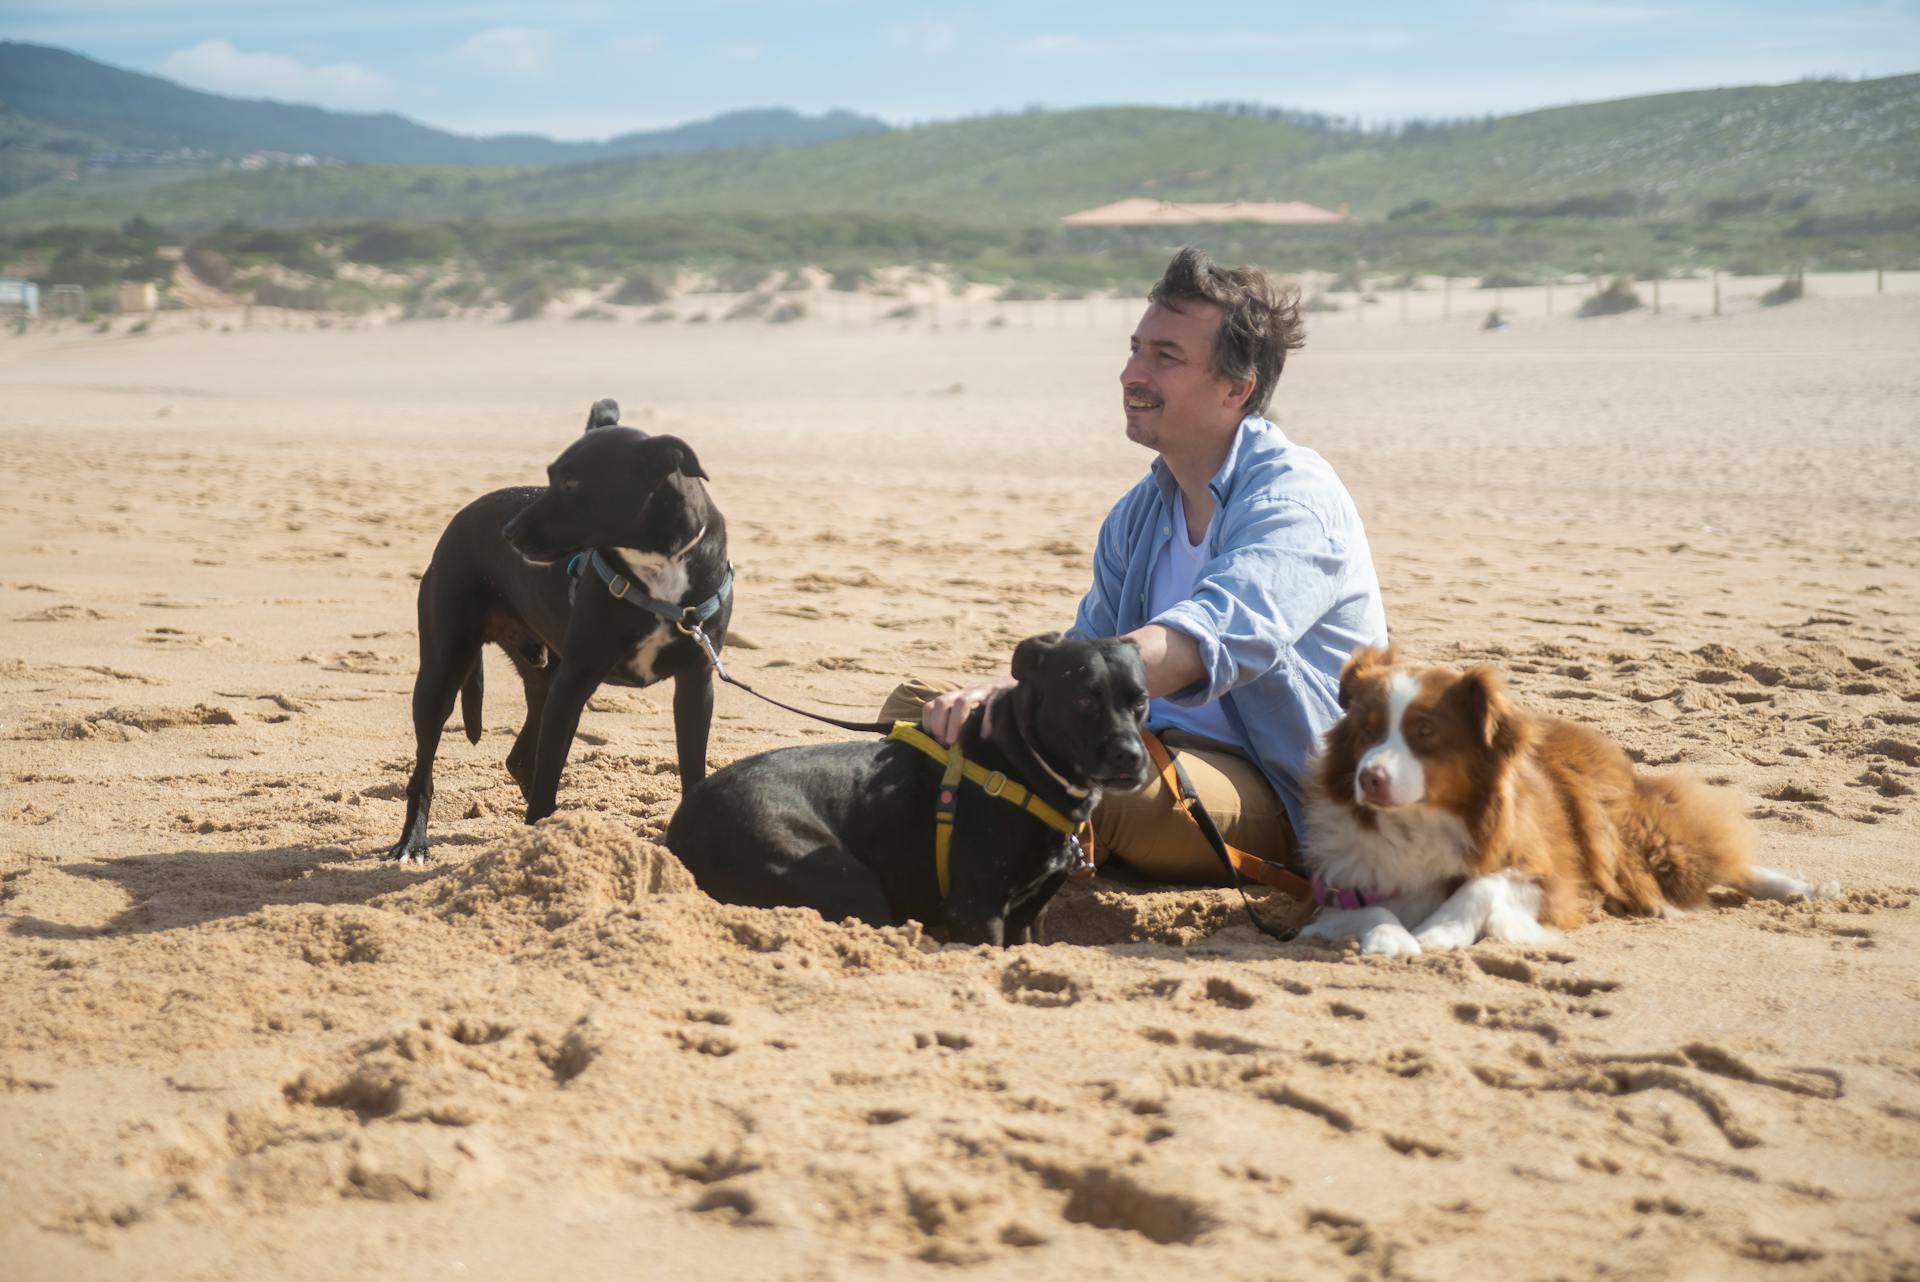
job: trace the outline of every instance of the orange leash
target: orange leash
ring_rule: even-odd
[[[1218,856],[1242,878],[1262,884],[1307,902],[1313,902],[1310,882],[1279,864],[1226,843],[1198,797],[1189,780],[1155,733],[1143,729],[1141,733],[1151,759],[1173,797],[1176,805],[1198,829]]]

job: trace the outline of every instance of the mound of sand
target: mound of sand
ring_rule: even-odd
[[[638,836],[626,826],[594,815],[556,815],[508,839],[457,871],[432,897],[432,907],[443,920],[464,922],[497,933],[532,924],[549,932],[583,918],[630,906],[641,896],[685,894],[696,890],[693,878],[670,851]]]

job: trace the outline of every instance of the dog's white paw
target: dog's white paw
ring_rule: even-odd
[[[1422,950],[1421,944],[1403,926],[1396,923],[1382,923],[1367,930],[1361,937],[1361,952],[1366,955],[1398,957],[1419,955]]]
[[[1835,898],[1841,894],[1841,885],[1836,879],[1816,886],[1802,879],[1779,870],[1756,866],[1750,870],[1747,882],[1742,889],[1753,898],[1776,900]]]
[[[1423,927],[1414,937],[1420,947],[1430,951],[1446,951],[1471,946],[1478,936],[1470,923],[1450,921],[1439,924]]]
[[[1517,944],[1543,944],[1559,939],[1559,932],[1541,924],[1535,917],[1521,913],[1498,913],[1490,920],[1483,937]]]

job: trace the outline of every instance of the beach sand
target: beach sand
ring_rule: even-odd
[[[678,798],[667,692],[603,689],[588,707],[552,820],[529,831],[502,761],[523,710],[510,668],[489,651],[485,738],[442,741],[431,867],[387,867],[409,762],[415,583],[448,516],[487,488],[538,481],[598,396],[618,397],[630,424],[684,435],[711,474],[738,568],[735,673],[780,698],[864,718],[901,676],[997,673],[1019,638],[1070,621],[1099,519],[1151,457],[1123,438],[1116,380],[1131,319],[1121,304],[1036,324],[877,325],[848,305],[787,326],[439,322],[316,329],[170,316],[140,336],[67,329],[0,340],[0,924],[0,1272],[13,1280],[399,1277],[1004,1278],[1916,1278],[1920,1271],[1920,520],[1920,297],[1887,293],[1699,316],[1539,317],[1483,334],[1478,312],[1403,324],[1318,317],[1280,384],[1274,417],[1340,469],[1368,525],[1398,645],[1416,660],[1500,663],[1525,704],[1597,723],[1649,768],[1688,767],[1743,794],[1766,862],[1845,889],[1822,902],[1716,904],[1677,920],[1602,920],[1543,948],[1493,944],[1404,962],[1266,940],[1227,891],[1070,887],[1047,916],[1047,944],[1002,951],[711,903],[656,842]],[[843,736],[721,688],[712,759]]]

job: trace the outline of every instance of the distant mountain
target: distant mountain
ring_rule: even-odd
[[[243,100],[192,90],[160,78],[112,67],[61,49],[0,40],[0,108],[24,121],[58,131],[68,165],[167,157],[179,163],[231,159],[262,151],[301,154],[352,164],[500,166],[522,167],[596,163],[623,157],[685,153],[717,148],[795,145],[886,131],[886,123],[845,110],[811,118],[777,108],[733,112],[709,120],[658,131],[628,133],[602,143],[570,143],[529,135],[472,138],[429,127],[393,113],[347,113],[262,100]],[[47,158],[25,125],[0,126],[0,191],[22,189],[25,173],[46,167]],[[77,140],[92,141],[92,151],[77,156]]]
[[[579,145],[531,137],[463,138],[402,119],[219,98],[38,46],[0,43],[0,119],[0,225],[116,224],[134,214],[184,230],[238,218],[259,226],[470,220],[504,223],[639,216],[901,214],[994,228],[1047,226],[1064,214],[1136,195],[1171,200],[1297,200],[1352,211],[1360,225],[1396,218],[1463,233],[1516,218],[1704,219],[1857,216],[1920,207],[1920,74],[1861,81],[1820,80],[1653,95],[1467,122],[1368,132],[1284,114],[1118,107],[989,116],[896,130],[845,111],[810,119],[779,110],[738,112],[674,129]],[[211,164],[100,168],[76,159],[90,142],[126,148],[194,148],[228,157],[259,149],[334,157],[350,163],[238,173]]]

